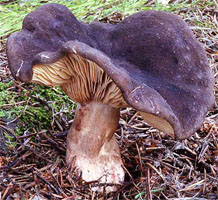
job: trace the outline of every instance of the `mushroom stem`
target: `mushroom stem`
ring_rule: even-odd
[[[123,164],[121,159],[119,147],[115,138],[113,135],[118,126],[119,121],[120,109],[111,107],[111,106],[96,102],[94,102],[87,104],[81,104],[77,111],[73,124],[68,134],[67,141],[67,152],[66,159],[67,163],[72,170],[76,169],[76,171],[78,174],[82,173],[82,179],[86,181],[86,182],[97,181],[97,180],[101,183],[105,183],[120,184],[124,179],[124,171],[122,167]],[[115,186],[107,188],[107,191],[113,191],[117,189]]]

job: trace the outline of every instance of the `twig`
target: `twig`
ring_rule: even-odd
[[[147,200],[152,200],[151,188],[150,183],[150,169],[148,166],[147,171],[147,183],[146,188],[147,196]]]
[[[60,193],[59,189],[54,186],[48,181],[42,177],[41,177],[40,173],[38,173],[36,174],[38,178],[39,178],[48,185],[49,185],[52,190],[53,188],[53,190],[56,194],[60,194]]]

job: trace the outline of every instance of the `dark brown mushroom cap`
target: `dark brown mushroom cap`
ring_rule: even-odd
[[[9,61],[9,66],[13,76],[21,81],[28,82],[32,81],[32,68],[34,64],[53,63],[68,53],[75,53],[98,64],[102,69],[106,71],[122,92],[125,100],[129,105],[145,114],[145,118],[153,117],[158,120],[163,118],[173,127],[175,135],[177,139],[184,139],[191,135],[199,128],[203,121],[206,113],[211,106],[214,100],[212,89],[213,85],[213,77],[208,64],[205,52],[188,27],[179,17],[165,12],[151,11],[140,12],[128,17],[123,21],[117,25],[113,25],[98,23],[87,24],[79,22],[71,12],[64,6],[57,4],[48,4],[37,9],[25,17],[22,30],[10,36],[7,43],[7,53]]]

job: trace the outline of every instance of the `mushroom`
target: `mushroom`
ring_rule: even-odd
[[[214,99],[212,90],[213,86],[213,76],[207,61],[206,53],[184,21],[179,17],[169,13],[157,11],[147,11],[139,12],[128,17],[118,24],[93,23],[89,24],[79,22],[71,12],[65,6],[57,4],[47,4],[30,13],[25,17],[21,31],[13,34],[7,40],[7,53],[10,69],[15,79],[25,82],[33,82],[50,86],[60,86],[70,98],[78,103],[77,111],[71,128],[67,137],[67,143],[66,162],[71,169],[76,169],[77,173],[82,173],[82,179],[88,182],[97,180],[103,183],[121,184],[124,179],[123,163],[120,155],[119,146],[114,136],[119,122],[120,108],[131,107],[137,110],[148,124],[170,135],[176,139],[184,139],[190,137],[201,125],[209,108],[212,106]],[[108,190],[115,191],[117,186],[111,186]]]

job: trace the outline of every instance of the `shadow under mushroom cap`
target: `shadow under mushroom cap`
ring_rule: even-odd
[[[128,105],[141,112],[143,117],[155,127],[162,129],[158,126],[159,120],[163,120],[171,125],[177,139],[183,139],[188,137],[194,133],[201,125],[208,110],[213,103],[214,99],[212,90],[214,80],[207,59],[204,49],[202,47],[186,24],[178,17],[169,13],[154,11],[146,11],[137,13],[127,18],[119,24],[108,24],[98,23],[86,24],[78,21],[72,13],[64,6],[57,4],[48,4],[37,9],[25,17],[21,31],[13,34],[9,38],[7,42],[7,53],[9,61],[9,66],[13,76],[18,80],[29,82],[32,80],[33,66],[37,64],[47,64],[54,63],[68,54],[76,54],[95,63],[106,72],[122,92],[124,98]]]

